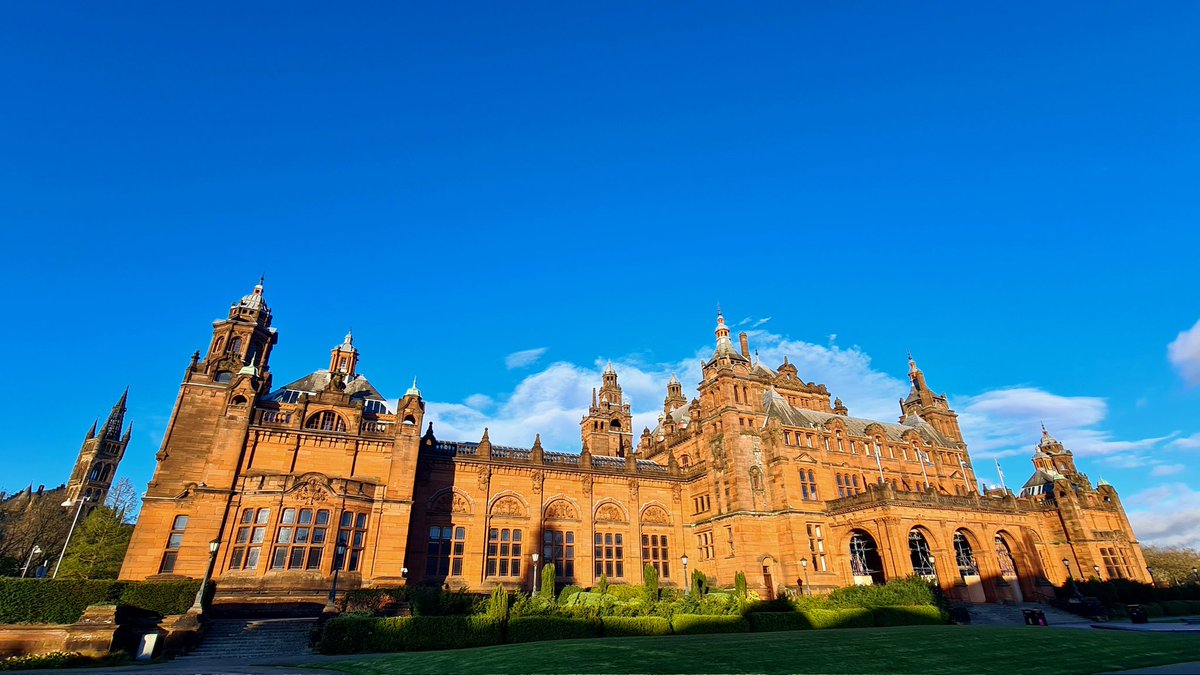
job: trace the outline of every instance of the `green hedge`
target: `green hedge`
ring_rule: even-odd
[[[645,591],[643,586],[634,586],[623,584],[613,584],[608,586],[607,593],[620,601],[642,600],[645,596]]]
[[[657,616],[635,617],[620,617],[610,616],[601,618],[602,634],[607,637],[628,636],[663,635],[668,635],[672,632],[670,620]]]
[[[709,615],[687,614],[675,614],[672,618],[672,629],[677,634],[728,633],[749,632],[749,625],[744,617],[733,615]]]
[[[1189,613],[1194,614],[1200,614],[1200,600],[1190,600],[1186,601],[1189,609]]]
[[[752,629],[756,632],[770,632],[813,629],[813,627],[809,618],[803,613],[794,611],[788,612],[765,612],[757,611],[745,615]]]
[[[325,624],[318,650],[325,654],[435,650],[493,645],[502,643],[501,622],[485,616],[428,616],[376,618],[363,614],[347,614],[334,618]]]
[[[893,606],[936,605],[939,601],[938,592],[935,586],[920,577],[910,577],[891,581],[881,585],[866,585],[845,587],[834,590],[826,598],[827,604],[832,608],[839,609]]]
[[[1145,603],[1141,605],[1143,609],[1146,613],[1147,617],[1152,618],[1163,617],[1165,614],[1163,607],[1158,603],[1154,603]]]
[[[871,610],[860,608],[830,610],[820,609],[806,609],[799,612],[807,618],[812,628],[817,629],[873,627],[875,623]]]
[[[599,633],[599,623],[588,619],[553,616],[524,616],[509,620],[507,628],[507,642],[529,642],[547,640],[572,639],[596,637]]]
[[[882,627],[913,625],[938,625],[947,623],[947,619],[939,608],[926,605],[921,606],[908,606],[878,607],[871,610],[875,626]]]
[[[1168,600],[1161,603],[1164,613],[1169,616],[1185,616],[1191,613],[1189,605],[1187,601],[1179,600]]]
[[[39,579],[0,579],[0,624],[70,624],[78,620],[87,606],[94,604],[114,604],[121,608],[162,615],[184,613],[192,604],[201,582],[192,580],[129,582],[110,580]]]

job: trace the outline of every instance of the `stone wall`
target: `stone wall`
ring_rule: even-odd
[[[115,619],[116,607],[110,606],[89,606],[76,624],[52,625],[23,624],[19,625],[0,625],[0,657],[31,655],[59,651],[80,653],[92,656],[106,655],[111,651],[115,634],[118,628]]]

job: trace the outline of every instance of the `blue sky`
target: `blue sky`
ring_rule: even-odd
[[[417,375],[439,432],[474,440],[488,424],[496,441],[527,446],[539,431],[554,449],[576,450],[578,415],[605,360],[614,359],[641,420],[651,425],[671,371],[694,386],[697,356],[710,348],[717,301],[773,366],[788,353],[805,379],[828,382],[854,414],[894,418],[911,349],[934,388],[950,393],[983,478],[998,456],[1010,485],[1024,481],[1041,419],[1076,452],[1083,470],[1116,483],[1144,539],[1200,545],[1200,310],[1196,269],[1200,6],[1190,3],[1039,3],[981,6],[958,3],[688,3],[392,3],[336,8],[324,3],[198,5],[30,3],[8,8],[0,33],[0,272],[7,316],[0,343],[13,360],[2,398],[10,419],[0,489],[64,481],[87,426],[129,385],[135,435],[120,473],[145,485],[189,354],[206,344],[212,322],[262,275],[281,336],[272,364],[278,385],[326,365],[328,352],[351,326],[364,356],[361,369],[387,396],[398,397]]]

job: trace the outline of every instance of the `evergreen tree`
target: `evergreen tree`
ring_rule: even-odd
[[[541,587],[539,590],[539,595],[550,600],[555,600],[555,565],[551,563],[543,567],[541,573]]]
[[[58,574],[59,578],[92,579],[115,579],[119,571],[132,535],[132,526],[123,523],[123,514],[107,506],[99,506],[78,524],[72,537]]]
[[[738,599],[745,599],[747,596],[747,581],[744,572],[738,571],[735,575],[735,594]]]
[[[644,585],[644,590],[647,601],[653,602],[658,599],[659,581],[658,571],[650,564],[646,564],[643,571]]]

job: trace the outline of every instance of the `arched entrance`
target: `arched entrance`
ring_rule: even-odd
[[[1017,603],[1023,602],[1023,596],[1020,586],[1020,581],[1016,565],[1012,555],[1011,548],[1007,540],[1005,532],[1001,531],[996,534],[994,539],[996,555],[1001,576],[1002,583],[998,584],[998,594],[1003,595],[1007,594],[1007,598]]]
[[[883,570],[883,563],[874,539],[871,535],[862,530],[854,530],[851,534],[849,545],[851,569],[854,585],[884,584],[886,580]]]
[[[965,531],[960,529],[953,534],[953,543],[956,560],[962,582],[966,587],[966,595],[965,600],[976,603],[986,602],[986,595],[983,587],[978,565],[970,542]]]
[[[926,537],[920,529],[915,527],[910,530],[908,539],[911,564],[915,575],[919,576],[930,582],[937,583],[937,575],[934,563],[934,557],[931,551]]]
[[[765,588],[767,600],[774,600],[777,596],[777,590],[774,581],[774,559],[768,556],[761,560],[763,583]]]

